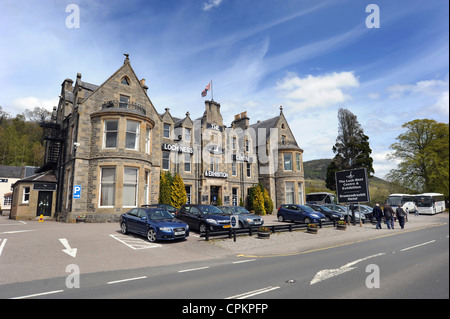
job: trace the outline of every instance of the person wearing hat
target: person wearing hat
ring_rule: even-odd
[[[377,222],[376,229],[382,229],[381,224],[381,222],[383,214],[381,208],[380,208],[378,203],[377,203],[373,210],[373,216],[376,218]]]

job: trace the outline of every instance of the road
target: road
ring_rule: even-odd
[[[365,241],[293,254],[273,256],[233,256],[162,266],[144,267],[136,269],[98,272],[80,275],[78,283],[76,270],[69,269],[67,276],[5,285],[0,286],[0,298],[132,298],[177,299],[187,306],[190,300],[199,299],[275,299],[382,298],[388,299],[415,298],[449,298],[449,227],[447,223],[429,227],[400,232],[391,235],[385,232],[382,236]]]

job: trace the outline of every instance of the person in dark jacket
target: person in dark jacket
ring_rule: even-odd
[[[373,210],[373,217],[376,218],[377,222],[376,229],[382,229],[381,225],[381,221],[382,219],[383,213],[378,203],[377,203]]]
[[[402,229],[404,229],[405,221],[406,212],[404,210],[400,205],[396,210],[396,215],[399,223]]]
[[[388,229],[394,229],[394,212],[391,206],[390,207],[387,203],[385,205],[384,204],[383,213],[385,217]]]

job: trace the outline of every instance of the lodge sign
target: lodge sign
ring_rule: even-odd
[[[186,153],[193,154],[194,152],[193,148],[188,146],[183,146],[175,144],[162,143],[162,150],[165,151],[172,151],[182,153]]]

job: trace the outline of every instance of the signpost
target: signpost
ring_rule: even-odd
[[[76,199],[80,199],[81,197],[81,186],[79,185],[74,185],[73,198]]]
[[[359,203],[366,202],[370,202],[370,197],[368,183],[367,172],[366,168],[357,168],[359,169],[354,169],[337,172],[335,173],[336,181],[336,186],[338,202],[341,203],[354,204],[358,203],[358,209],[360,216],[360,227],[362,222],[361,213],[359,207]],[[355,221],[354,215],[353,217],[354,221]]]
[[[239,216],[237,215],[231,215],[230,218],[230,223],[231,227],[233,230],[233,234],[234,242],[236,242],[236,229],[239,228]]]

